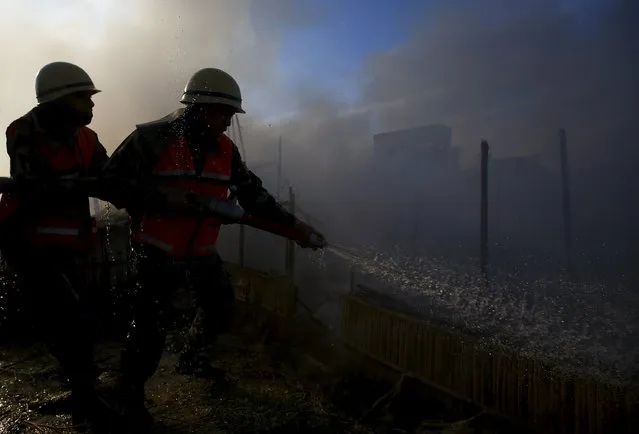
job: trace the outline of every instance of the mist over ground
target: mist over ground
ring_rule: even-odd
[[[287,0],[178,1],[25,1],[0,5],[0,54],[6,63],[0,74],[0,124],[5,125],[34,105],[33,79],[42,64],[60,59],[84,66],[103,93],[97,95],[93,127],[111,152],[136,124],[159,118],[180,105],[176,102],[188,77],[201,67],[217,66],[234,75],[241,85],[248,114],[240,118],[246,160],[272,192],[276,190],[278,139],[282,138],[283,196],[289,184],[295,188],[297,202],[333,243],[406,256],[421,264],[419,274],[432,275],[435,258],[447,264],[469,264],[463,272],[475,276],[479,234],[479,142],[485,137],[491,145],[490,228],[491,266],[526,279],[560,275],[564,267],[558,139],[558,128],[567,129],[573,210],[574,263],[580,280],[609,282],[595,292],[602,297],[611,292],[635,293],[638,276],[635,265],[639,259],[637,147],[639,92],[639,4],[629,0],[536,0],[432,1],[402,25],[410,29],[406,38],[392,47],[372,53],[350,71],[337,70],[330,61],[315,63],[282,66],[281,58],[292,32],[325,28],[327,33],[343,9],[337,3]],[[460,151],[459,165],[447,172],[438,171],[436,163],[408,157],[392,161],[374,155],[373,134],[441,122],[452,128],[452,145]],[[345,287],[350,262],[333,258],[309,255],[298,270],[300,282],[316,293],[315,307],[322,305],[327,287]],[[248,231],[248,264],[258,269],[282,269],[284,241]],[[236,228],[227,228],[222,244],[229,261],[236,256]],[[308,51],[330,60],[325,51],[338,53],[352,42],[347,38],[339,45],[317,48],[309,44]],[[375,35],[375,28],[362,30],[352,22],[353,40]],[[487,298],[486,305],[502,302],[511,311],[521,303]],[[445,297],[463,299],[463,290],[439,290]],[[412,271],[411,289],[426,285]],[[526,301],[538,289],[518,290]],[[518,166],[506,157],[531,157]],[[8,160],[3,154],[0,169],[8,174]],[[380,6],[362,2],[361,13]],[[572,287],[567,291],[579,298],[583,292]],[[551,286],[546,295],[560,294],[561,290]],[[633,318],[632,309],[618,318]]]

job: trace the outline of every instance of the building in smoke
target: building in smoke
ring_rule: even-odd
[[[489,163],[489,236],[492,241],[491,256],[495,264],[505,269],[515,269],[519,272],[530,271],[556,270],[561,267],[559,263],[562,253],[562,223],[561,182],[559,174],[544,166],[541,155],[527,155],[492,159]],[[534,262],[528,258],[535,258]]]
[[[455,170],[459,164],[459,149],[452,147],[452,128],[443,124],[433,124],[431,125],[380,133],[373,136],[374,155],[376,160],[383,161],[387,164],[391,161],[402,162],[409,160],[416,164],[418,168],[441,171]]]
[[[372,182],[375,186],[376,200],[376,211],[370,214],[376,221],[382,244],[386,246],[398,247],[408,253],[420,255],[437,250],[442,251],[442,244],[449,244],[450,236],[456,225],[452,220],[461,215],[458,205],[459,190],[463,173],[460,167],[460,150],[452,146],[452,128],[443,124],[432,124],[423,126],[377,134],[373,138]]]

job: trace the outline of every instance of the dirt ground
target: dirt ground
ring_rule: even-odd
[[[473,433],[464,423],[445,423],[438,420],[422,422],[417,429],[407,431],[398,429],[377,421],[361,422],[362,413],[386,390],[375,389],[372,385],[365,391],[344,387],[338,391],[334,389],[332,398],[339,394],[341,403],[332,402],[325,388],[304,377],[301,364],[286,357],[278,346],[244,342],[236,336],[224,336],[218,348],[215,365],[227,369],[234,388],[221,395],[209,381],[174,374],[176,355],[170,348],[165,353],[158,371],[148,385],[147,404],[156,421],[154,433],[367,433]],[[63,407],[68,392],[60,378],[55,362],[41,346],[27,347],[3,347],[0,352],[3,362],[0,368],[1,393],[0,398],[0,433],[56,433],[75,432]],[[119,344],[106,343],[99,346],[97,360],[104,371],[100,378],[105,390],[112,384],[119,356]]]
[[[353,421],[335,413],[317,390],[296,377],[292,369],[274,359],[267,349],[259,345],[248,345],[233,336],[225,336],[219,344],[215,365],[225,368],[234,387],[222,395],[216,392],[210,381],[174,374],[176,355],[170,351],[166,351],[158,371],[148,384],[147,405],[156,421],[156,432],[169,433],[318,432],[370,432]],[[3,348],[1,355],[3,362],[0,366],[1,395],[0,400],[0,433],[41,432],[72,432],[69,415],[64,413],[63,405],[67,392],[57,370],[55,360],[48,356],[42,347],[36,346],[28,348]],[[105,389],[112,385],[119,356],[119,345],[112,343],[100,345],[97,356],[104,373],[99,377]]]
[[[333,338],[325,339],[325,333],[289,324],[295,331],[293,340],[282,341],[275,337],[266,337],[265,330],[278,329],[278,321],[251,306],[238,316],[238,324],[233,334],[221,336],[213,364],[225,369],[234,387],[222,394],[211,381],[178,375],[174,371],[179,343],[178,336],[170,336],[158,371],[147,385],[148,407],[156,422],[153,433],[336,433],[355,434],[359,433],[468,434],[476,432],[502,434],[521,431],[493,429],[492,419],[451,409],[436,400],[421,401],[397,386],[391,390],[388,384],[382,385],[361,376],[347,374],[328,366]],[[55,361],[41,345],[0,345],[0,434],[35,433],[71,433],[76,431],[65,408],[65,399],[69,395]],[[0,337],[5,343],[20,338],[14,331],[27,327],[29,314],[20,309],[20,294],[9,280],[0,279],[4,292],[5,302],[0,304]],[[108,396],[114,382],[119,360],[121,344],[113,340],[105,340],[96,347],[96,359],[102,371],[100,388]],[[187,298],[177,296],[173,330],[185,329],[192,314]],[[116,321],[103,329],[103,335],[121,338],[126,331],[125,321]],[[127,316],[126,310],[114,316],[127,302],[123,299],[98,322]]]

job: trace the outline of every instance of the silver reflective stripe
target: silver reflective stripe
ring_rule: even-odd
[[[153,246],[157,247],[165,251],[170,252],[173,250],[173,246],[169,244],[165,243],[161,241],[156,238],[149,236],[144,233],[140,235],[140,239],[141,241]]]
[[[194,176],[196,171],[192,170],[164,170],[160,171],[156,170],[153,172],[155,175],[164,176]]]
[[[41,234],[56,235],[68,235],[70,236],[79,235],[80,231],[77,229],[62,228],[52,227],[36,227],[36,232]]]
[[[60,176],[59,179],[74,179],[79,178],[79,174],[80,173],[76,172],[71,174]]]
[[[197,250],[199,252],[215,252],[216,250],[216,245],[214,244],[209,244],[211,245],[207,245],[199,246]]]
[[[202,178],[225,181],[229,181],[231,178],[230,176],[212,172],[203,172],[201,175]]]

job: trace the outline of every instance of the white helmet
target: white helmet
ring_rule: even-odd
[[[90,92],[94,94],[101,91],[96,89],[93,82],[87,73],[81,68],[73,64],[65,62],[53,62],[42,67],[36,76],[35,87],[38,103],[42,104],[76,92]]]
[[[234,107],[238,113],[246,113],[242,108],[242,100],[240,88],[235,79],[227,73],[217,68],[206,68],[198,71],[192,76],[186,85],[182,96],[180,102],[186,104],[224,104]]]

